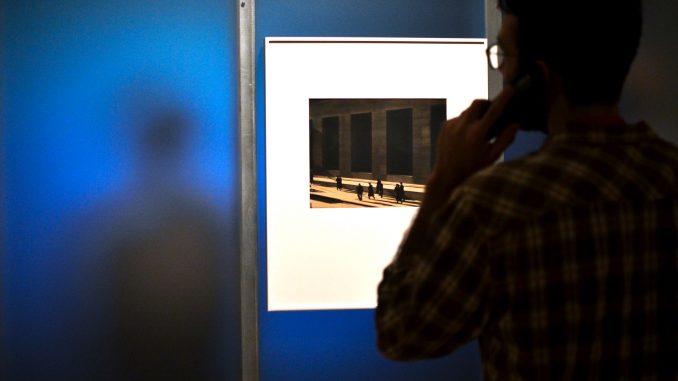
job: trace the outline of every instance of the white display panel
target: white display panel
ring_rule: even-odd
[[[473,99],[487,99],[487,64],[485,56],[486,39],[395,39],[373,38],[267,38],[265,47],[266,131],[267,288],[268,311],[374,308],[376,304],[376,289],[385,266],[390,262],[417,209],[412,207],[398,208],[363,208],[309,209],[309,99],[385,99],[404,98],[447,99],[447,116],[456,116],[468,106]]]

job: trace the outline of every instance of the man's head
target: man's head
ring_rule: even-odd
[[[565,95],[571,103],[580,105],[599,104],[614,104],[618,102],[625,79],[639,44],[641,29],[641,0],[564,0],[556,1],[534,0],[499,0],[499,7],[506,17],[498,39],[507,57],[504,75],[512,79],[531,71],[536,61],[541,60],[562,79]],[[511,54],[518,55],[511,61]]]

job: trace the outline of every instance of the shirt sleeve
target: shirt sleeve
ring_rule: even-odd
[[[451,352],[479,335],[488,320],[490,285],[490,267],[487,261],[486,231],[472,214],[472,209],[463,196],[463,192],[455,192],[449,203],[429,221],[418,221],[414,223],[429,223],[426,236],[418,247],[401,245],[392,263],[384,270],[382,280],[378,287],[378,305],[376,311],[377,345],[386,357],[397,360],[412,360],[442,356]]]

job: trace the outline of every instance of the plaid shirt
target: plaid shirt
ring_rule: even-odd
[[[486,380],[524,380],[569,379],[573,380],[678,379],[678,148],[659,139],[645,124],[626,125],[620,120],[613,125],[585,124],[571,125],[567,132],[551,136],[537,154],[484,169],[459,186],[430,222],[423,246],[399,251],[382,276],[376,313],[379,347],[390,359],[409,360],[445,355],[473,339],[478,338]]]

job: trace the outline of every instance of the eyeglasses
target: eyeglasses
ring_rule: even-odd
[[[502,48],[497,44],[493,44],[486,49],[486,54],[489,66],[493,69],[498,70],[503,66],[505,57],[510,57],[514,55],[505,54]]]

